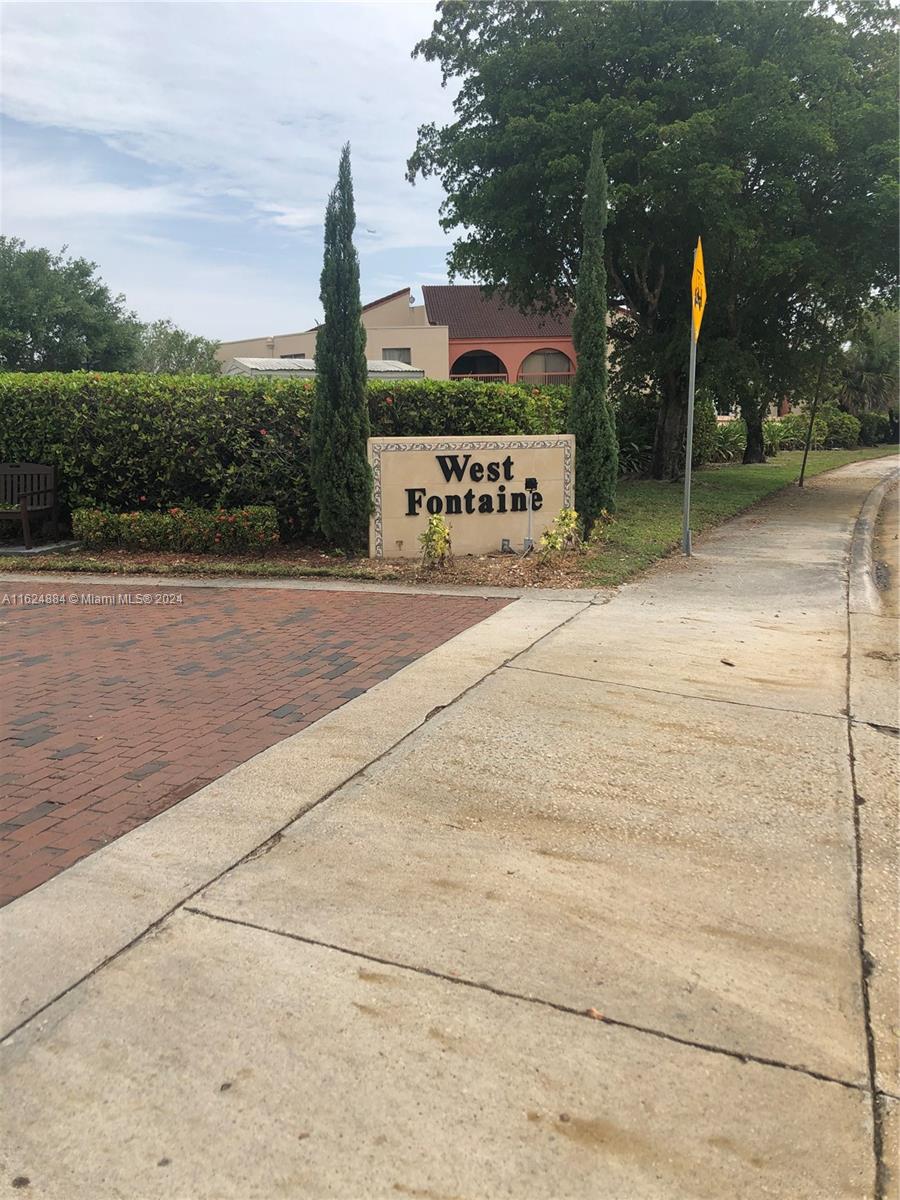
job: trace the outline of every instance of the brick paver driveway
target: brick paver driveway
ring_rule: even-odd
[[[77,585],[27,585],[0,582],[0,748],[0,904],[7,903],[271,745],[305,727],[446,640],[504,606],[505,600],[439,596],[265,589],[171,588]],[[13,602],[26,589],[31,595],[74,594],[78,603],[27,605]],[[181,594],[182,604],[162,602],[163,597]],[[139,595],[152,598],[148,605],[133,602]]]

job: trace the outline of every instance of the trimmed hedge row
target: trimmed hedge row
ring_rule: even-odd
[[[0,373],[0,461],[55,462],[59,468],[62,504],[68,509],[101,507],[121,512],[172,507],[233,508],[269,503],[275,506],[283,533],[309,534],[317,525],[309,481],[308,434],[314,382],[238,377],[172,376],[81,372],[36,374]],[[428,436],[449,434],[557,432],[565,425],[566,389],[538,389],[463,381],[423,380],[397,383],[371,382],[368,387],[372,433],[384,436]]]
[[[273,506],[248,506],[237,510],[218,509],[214,510],[171,508],[165,512],[141,511],[114,513],[97,509],[75,509],[72,514],[73,535],[91,549],[118,547],[149,551],[162,550],[201,553],[264,549],[279,540],[277,512]]]

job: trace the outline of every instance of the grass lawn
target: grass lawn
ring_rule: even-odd
[[[618,494],[618,508],[601,553],[584,561],[585,583],[614,586],[681,546],[683,484],[641,480],[621,482]],[[691,524],[694,535],[738,514],[765,497],[795,482],[799,477],[803,451],[782,452],[765,464],[711,466],[693,473]],[[807,465],[806,478],[853,462],[897,453],[897,447],[882,446],[855,450],[810,451]]]
[[[569,553],[544,561],[538,553],[527,557],[493,555],[455,558],[446,568],[427,570],[416,560],[394,561],[348,558],[303,547],[279,547],[262,560],[246,556],[193,555],[110,550],[0,559],[0,571],[52,571],[169,576],[344,579],[348,580],[520,587],[573,587],[616,586],[680,547],[683,484],[640,480],[620,482],[617,512],[600,551],[588,554]],[[695,534],[725,521],[797,480],[803,453],[784,452],[765,464],[712,466],[693,473],[692,526]],[[856,461],[898,454],[896,446],[848,451],[811,451],[807,467],[807,477]]]

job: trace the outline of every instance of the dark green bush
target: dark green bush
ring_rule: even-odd
[[[859,441],[862,446],[875,446],[888,442],[890,437],[890,417],[885,413],[864,411],[859,415],[860,427]]]
[[[147,551],[180,551],[200,553],[264,549],[279,541],[277,512],[273,506],[248,506],[236,510],[218,509],[213,510],[172,508],[164,512],[142,510],[126,513],[115,513],[98,509],[76,509],[72,514],[73,534],[90,549],[117,547]]]
[[[272,503],[276,508],[283,536],[311,533],[316,517],[309,483],[308,434],[314,382],[266,378],[80,373],[0,374],[0,460],[54,462],[59,468],[61,499],[66,510],[103,507],[117,512],[193,506],[207,509]],[[538,389],[471,382],[425,380],[367,385],[373,435],[393,436],[559,432],[564,429],[565,389]]]
[[[645,390],[629,389],[616,400],[616,396],[612,393],[616,414],[616,425],[619,444],[619,470],[624,476],[645,474],[649,470],[657,422],[658,400],[654,394]]]
[[[692,442],[692,466],[696,469],[713,460],[715,451],[717,426],[716,411],[713,399],[708,394],[700,393],[696,396],[694,415],[694,426]]]
[[[859,419],[849,413],[844,412],[832,403],[821,407],[819,413],[826,426],[825,444],[827,448],[837,448],[852,449],[859,444],[861,428]]]
[[[658,414],[658,400],[652,392],[630,389],[620,398],[616,408],[616,418],[619,443],[619,461],[620,473],[625,476],[646,474],[650,469]],[[711,395],[701,391],[696,395],[692,444],[692,466],[697,469],[714,459],[716,443],[716,407]]]

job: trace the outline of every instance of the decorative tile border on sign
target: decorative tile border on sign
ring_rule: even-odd
[[[575,504],[572,492],[573,462],[573,444],[570,437],[544,437],[514,438],[477,438],[446,441],[432,439],[386,442],[373,438],[370,443],[373,477],[374,525],[374,542],[375,558],[384,557],[382,498],[382,454],[386,452],[437,451],[453,451],[551,449],[562,449],[564,453],[564,472],[563,479],[565,507],[570,508]]]

